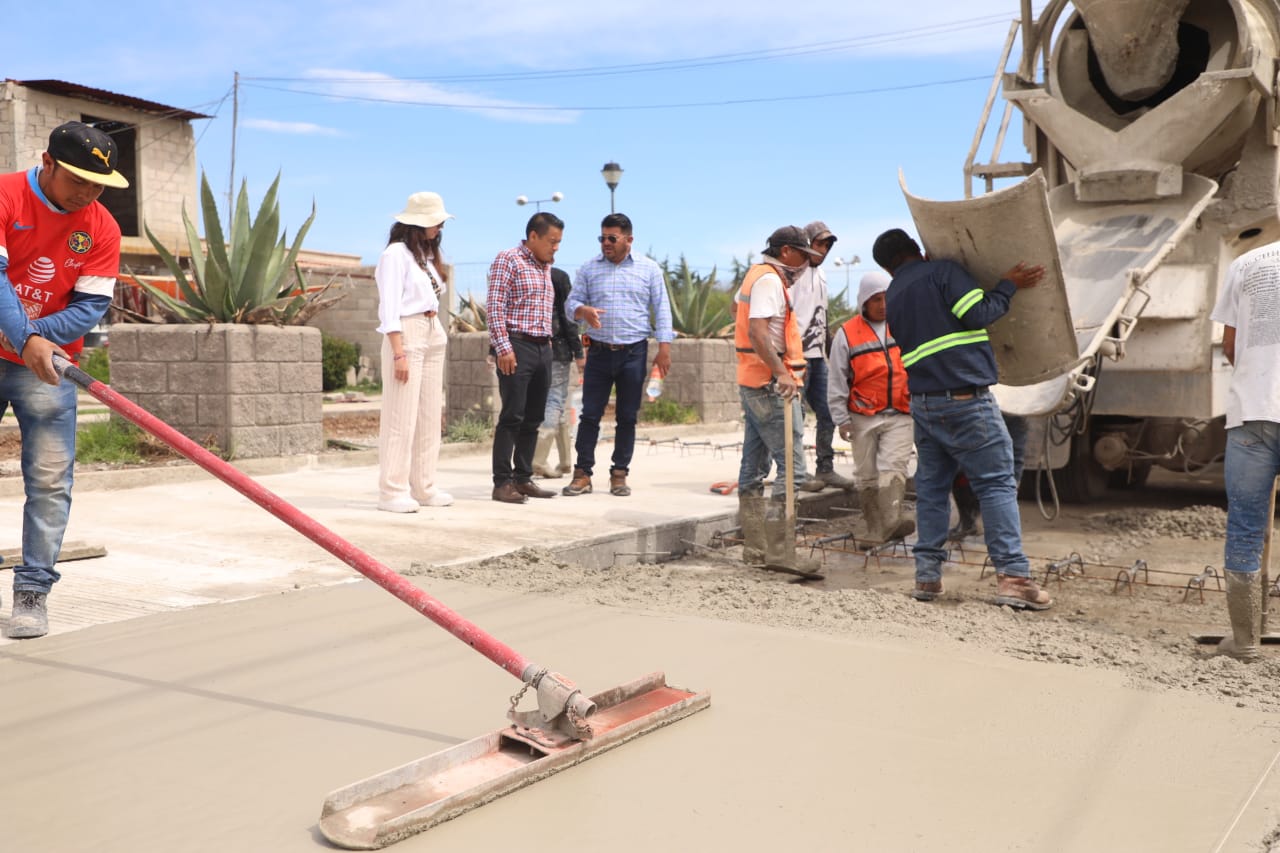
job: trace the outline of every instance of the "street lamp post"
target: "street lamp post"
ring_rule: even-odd
[[[563,198],[563,194],[559,192],[555,192],[547,199],[530,200],[527,196],[521,195],[516,198],[516,204],[520,206],[526,205],[529,203],[534,203],[536,212],[540,212],[540,205],[543,203],[559,203]]]
[[[855,254],[846,260],[839,257],[833,258],[833,267],[844,267],[846,281],[845,292],[847,293],[850,283],[850,269],[860,263],[860,257]]]
[[[624,171],[620,165],[613,161],[609,161],[602,168],[601,173],[610,191],[610,200],[611,214],[616,212],[614,201],[614,196],[616,188]]]

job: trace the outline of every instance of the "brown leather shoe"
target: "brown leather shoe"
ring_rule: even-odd
[[[492,500],[506,503],[521,504],[527,502],[527,497],[518,490],[513,482],[508,481],[494,488],[492,495]]]
[[[572,480],[569,484],[562,489],[562,494],[566,496],[574,496],[591,493],[593,489],[591,479],[591,475],[580,468],[575,467]]]
[[[916,582],[915,587],[910,596],[918,601],[931,601],[935,600],[943,594],[943,586],[941,581],[935,582]]]
[[[995,604],[1008,606],[1018,609],[1041,611],[1051,607],[1052,601],[1048,592],[1040,589],[1037,584],[1028,577],[1020,577],[1005,575],[998,575],[997,594],[994,600]]]
[[[531,481],[525,482],[515,482],[514,487],[517,492],[529,498],[551,498],[555,496],[555,491],[540,488]]]
[[[610,469],[610,494],[616,496],[630,496],[631,490],[626,481],[627,472],[617,469]]]

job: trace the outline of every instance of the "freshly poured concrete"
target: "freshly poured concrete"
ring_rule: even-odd
[[[1280,745],[1277,717],[1180,692],[1134,689],[1116,672],[1018,661],[927,634],[869,641],[685,617],[662,617],[432,580],[430,592],[523,653],[595,691],[662,668],[674,684],[712,691],[712,708],[396,846],[395,850],[562,850],[583,845],[612,852],[665,849],[933,851],[1252,851],[1275,825],[1280,783],[1271,765]],[[50,598],[57,635],[0,645],[0,850],[28,853],[324,850],[314,823],[328,791],[500,726],[517,681],[367,581],[345,583],[351,571],[222,484],[201,480],[118,491],[78,491],[71,538],[107,545],[109,557],[62,566],[68,577]],[[707,493],[703,481],[731,478],[735,460],[671,452],[638,455],[633,499],[596,495],[507,508],[488,500],[483,456],[444,460],[442,479],[461,498],[455,506],[404,517],[372,511],[373,468],[313,469],[264,477],[262,482],[396,569],[418,560],[445,561],[632,530],[643,541],[652,525],[727,513],[737,502]],[[120,613],[80,618],[71,589],[93,583],[104,597],[121,588],[171,611],[119,621]],[[18,498],[3,498],[0,517],[17,518]]]
[[[661,667],[673,683],[712,690],[712,708],[399,845],[398,850],[563,850],[566,844],[613,851],[666,849],[982,851],[1212,851],[1280,743],[1274,720],[1182,694],[1141,692],[1124,687],[1116,674],[1013,661],[951,645],[931,648],[839,640],[738,624],[655,618],[452,586],[436,591],[505,640],[594,690]],[[18,851],[307,851],[322,846],[314,828],[326,792],[498,726],[517,682],[368,583],[149,617],[0,649],[0,731],[4,731],[3,849]],[[1278,791],[1272,779],[1224,850],[1253,850]]]

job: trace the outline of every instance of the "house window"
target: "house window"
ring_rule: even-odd
[[[99,200],[115,218],[121,229],[122,235],[126,237],[141,237],[138,199],[137,138],[137,127],[121,122],[97,118],[89,115],[82,115],[81,120],[87,124],[91,124],[112,136],[119,152],[119,163],[118,170],[129,182],[129,187],[121,189],[106,187]]]

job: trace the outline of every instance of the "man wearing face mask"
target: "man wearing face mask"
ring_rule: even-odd
[[[740,518],[744,533],[744,561],[750,564],[778,563],[795,569],[794,530],[785,530],[773,522],[782,514],[763,497],[763,475],[772,460],[780,473],[772,488],[773,503],[785,502],[785,406],[792,406],[793,458],[789,460],[796,485],[801,488],[806,479],[802,438],[803,424],[799,403],[806,364],[800,333],[788,294],[793,283],[817,255],[802,228],[787,225],[772,232],[760,263],[750,267],[735,298],[736,320],[737,381],[744,414],[744,437],[739,479]]]
[[[854,487],[854,481],[835,472],[833,441],[835,423],[827,401],[828,364],[827,359],[827,332],[828,288],[825,274],[821,266],[837,239],[824,222],[814,221],[805,226],[805,233],[816,256],[810,258],[791,289],[791,296],[802,339],[807,366],[805,375],[804,398],[815,417],[815,475],[805,483],[807,491],[820,491],[827,486],[849,490]]]

